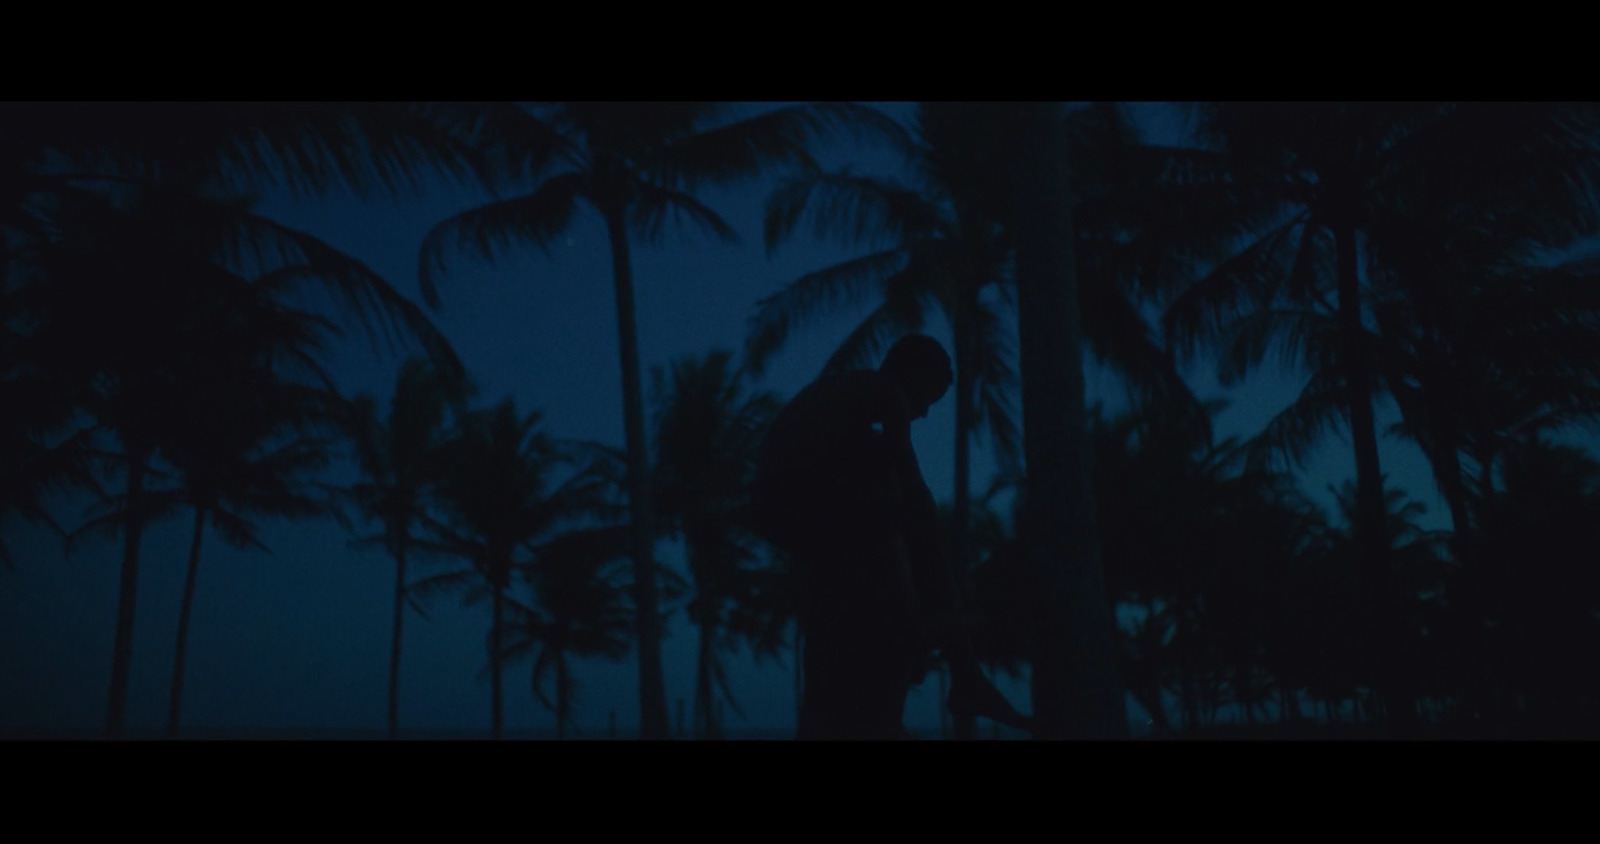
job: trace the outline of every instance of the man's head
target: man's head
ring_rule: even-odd
[[[902,338],[891,347],[879,368],[901,391],[907,399],[912,418],[919,419],[925,417],[930,407],[946,393],[953,381],[951,360],[941,345],[935,340],[924,335],[913,334]]]

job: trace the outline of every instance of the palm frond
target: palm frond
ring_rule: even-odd
[[[751,321],[745,352],[746,364],[759,374],[787,340],[794,329],[826,314],[862,301],[876,288],[881,291],[890,277],[904,266],[907,256],[903,249],[892,249],[849,260],[802,276],[778,293],[761,300]]]
[[[847,244],[904,244],[950,232],[950,226],[943,211],[919,192],[884,179],[847,173],[810,173],[782,182],[767,200],[764,229],[769,257],[804,221],[809,220],[814,236],[820,240],[838,239]]]
[[[823,373],[830,373],[859,368],[871,368],[883,349],[903,334],[920,330],[924,323],[926,312],[936,305],[935,294],[921,279],[925,272],[925,266],[915,260],[915,253],[912,262],[888,278],[884,285],[884,302],[850,333],[825,363]]]
[[[734,122],[671,138],[650,151],[642,169],[656,183],[692,191],[704,185],[724,185],[746,180],[784,167],[816,167],[809,150],[818,141],[846,132],[860,139],[886,141],[891,144],[907,144],[904,129],[882,112],[861,104],[836,102],[790,105]]]
[[[1329,368],[1314,373],[1293,403],[1275,416],[1249,444],[1249,466],[1261,470],[1270,469],[1275,458],[1281,457],[1297,467],[1312,446],[1329,430],[1339,423],[1345,414],[1349,397],[1339,371]]]
[[[424,302],[432,308],[441,307],[436,283],[446,270],[446,257],[453,252],[463,252],[480,260],[493,263],[515,246],[530,242],[548,253],[551,242],[569,228],[578,200],[588,191],[587,178],[582,172],[568,172],[546,179],[530,195],[497,201],[462,212],[438,224],[425,236],[419,256],[419,281]]]
[[[686,221],[728,243],[737,243],[740,239],[738,233],[712,209],[688,193],[641,182],[635,185],[634,201],[631,207],[631,229],[648,243],[660,242],[667,220],[679,225]]]
[[[1295,255],[1288,249],[1298,223],[1292,221],[1276,227],[1218,264],[1190,285],[1167,305],[1162,321],[1168,346],[1183,355],[1193,354],[1196,346],[1207,338],[1225,333],[1228,322],[1257,302],[1270,301],[1266,281],[1274,276],[1274,269],[1286,265]]]

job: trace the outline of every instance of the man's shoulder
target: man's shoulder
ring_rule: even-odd
[[[821,400],[844,401],[875,404],[894,395],[894,389],[890,381],[881,373],[875,370],[843,370],[822,375],[802,392]]]

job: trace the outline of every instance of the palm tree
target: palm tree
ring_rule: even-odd
[[[12,516],[49,527],[64,539],[67,534],[45,506],[51,494],[85,489],[101,493],[88,462],[92,433],[75,425],[75,397],[70,386],[44,373],[49,361],[39,358],[34,340],[19,325],[25,318],[24,300],[27,290],[0,280],[0,404],[8,409],[0,423],[0,464],[10,467],[0,483],[0,523]],[[7,544],[0,538],[0,566],[11,567],[14,560]]]
[[[184,388],[163,369],[188,354],[177,332],[156,330],[192,301],[205,300],[209,283],[227,284],[240,275],[256,279],[260,295],[275,298],[301,295],[309,287],[321,287],[364,324],[375,341],[384,329],[390,338],[413,337],[451,377],[461,377],[460,362],[425,315],[367,267],[309,236],[248,212],[246,203],[214,198],[190,183],[166,188],[114,175],[56,174],[30,179],[17,196],[30,202],[6,223],[23,237],[30,316],[39,322],[28,338],[46,377],[75,392],[73,403],[97,416],[101,429],[116,432],[122,443],[132,517],[126,532],[108,727],[114,735],[121,730],[130,660],[143,501],[140,494],[158,437]],[[103,342],[83,343],[82,337],[103,338]]]
[[[592,516],[597,506],[594,479],[581,472],[559,485],[552,484],[550,475],[568,460],[554,441],[539,429],[541,417],[536,410],[523,417],[508,398],[492,409],[471,414],[461,421],[458,433],[447,448],[446,469],[436,487],[443,518],[424,517],[429,536],[416,544],[420,548],[466,562],[467,567],[424,578],[409,587],[420,599],[444,591],[465,591],[468,605],[486,597],[491,600],[492,620],[488,639],[492,703],[491,722],[495,739],[503,733],[502,669],[504,664],[506,619],[515,570],[531,563],[517,553],[557,534],[569,521]]]
[[[513,242],[530,242],[545,248],[568,228],[580,199],[603,218],[610,243],[617,309],[634,558],[642,725],[645,738],[667,737],[668,714],[660,654],[659,595],[653,575],[654,522],[649,495],[649,470],[634,300],[631,243],[634,236],[658,243],[668,221],[683,219],[729,242],[737,237],[732,227],[692,195],[702,185],[730,184],[762,175],[775,166],[814,166],[806,148],[816,138],[839,127],[883,130],[890,122],[875,110],[839,103],[786,106],[738,121],[728,121],[730,107],[714,103],[570,103],[499,107],[485,112],[478,138],[492,138],[531,174],[541,174],[547,162],[556,161],[556,173],[540,179],[532,192],[464,212],[438,225],[422,244],[420,277],[425,300],[437,304],[435,282],[448,249],[459,248],[491,261]]]
[[[1231,317],[1286,303],[1331,313],[1337,327],[1331,350],[1337,378],[1314,379],[1303,398],[1325,410],[1341,411],[1350,425],[1356,458],[1361,564],[1369,596],[1386,619],[1394,616],[1381,528],[1383,507],[1373,407],[1379,373],[1362,309],[1372,303],[1362,284],[1382,256],[1417,246],[1419,218],[1481,226],[1491,220],[1514,240],[1548,240],[1554,230],[1588,229],[1597,211],[1584,193],[1595,174],[1584,132],[1593,115],[1557,103],[1491,107],[1487,104],[1213,104],[1201,108],[1201,134],[1220,154],[1189,156],[1192,167],[1168,178],[1143,196],[1142,226],[1180,252],[1202,257],[1210,267],[1169,304],[1166,320],[1171,340],[1189,349],[1197,338],[1229,333]],[[1395,698],[1392,716],[1401,732],[1416,720],[1400,671],[1383,667],[1383,690]],[[1371,660],[1380,658],[1374,642],[1367,643]]]
[[[1021,527],[1035,586],[1036,653],[1033,660],[1033,707],[1040,738],[1114,738],[1127,736],[1124,696],[1117,676],[1114,631],[1096,539],[1082,353],[1083,323],[1073,246],[1072,203],[1067,126],[1060,103],[1017,104],[998,110],[989,123],[990,131],[1010,139],[1012,158],[1002,172],[1015,239],[1025,462],[1027,466],[1026,516]]]
[[[696,733],[702,738],[720,737],[714,714],[719,693],[737,713],[743,714],[727,685],[721,654],[747,640],[758,657],[775,655],[783,649],[788,616],[781,611],[783,574],[764,557],[748,517],[748,491],[764,431],[781,406],[775,396],[767,393],[745,394],[743,372],[733,368],[731,353],[717,350],[703,358],[677,361],[668,373],[655,371],[658,412],[656,426],[657,473],[656,492],[664,525],[684,540],[694,593],[687,610],[699,633],[694,709]]]
[[[231,301],[219,295],[193,348],[196,372],[184,375],[190,389],[174,430],[165,438],[160,450],[182,478],[182,498],[195,512],[194,534],[178,628],[168,732],[175,738],[179,728],[187,637],[200,556],[201,539],[207,520],[231,545],[268,550],[256,535],[250,516],[308,518],[330,513],[327,500],[309,485],[305,476],[329,463],[328,438],[316,436],[317,428],[330,426],[331,392],[285,380],[284,363],[304,363],[318,337],[316,329],[328,327],[320,319],[260,300],[257,288],[237,286],[245,301]],[[320,380],[327,384],[327,376],[318,369]]]
[[[630,651],[631,614],[617,576],[617,565],[627,557],[627,531],[607,527],[571,529],[533,547],[533,562],[522,568],[534,596],[531,603],[508,601],[510,618],[504,643],[506,664],[533,657],[531,680],[534,697],[556,716],[558,738],[565,738],[572,722],[578,685],[571,671],[571,657],[622,659]],[[553,671],[555,687],[554,701],[547,693],[545,684]]]
[[[345,435],[352,448],[362,479],[337,495],[367,520],[381,524],[382,534],[363,540],[380,545],[395,560],[394,614],[391,648],[388,706],[389,738],[398,738],[399,688],[403,623],[407,598],[407,556],[428,506],[433,486],[441,478],[447,437],[446,417],[456,393],[422,358],[411,358],[402,365],[386,416],[380,418],[375,399],[365,394],[351,402],[344,417]]]

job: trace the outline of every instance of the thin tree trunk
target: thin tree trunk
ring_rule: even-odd
[[[951,558],[954,564],[958,584],[964,586],[972,564],[970,536],[971,532],[970,457],[972,433],[976,425],[974,354],[975,339],[973,328],[978,301],[976,287],[969,285],[957,293],[955,312],[952,316],[957,363],[956,370],[956,430],[954,480],[955,484]],[[975,740],[977,736],[976,718],[969,715],[953,716],[954,737],[958,740]]]
[[[715,625],[709,618],[703,617],[698,626],[697,671],[693,705],[696,737],[702,740],[715,738],[714,734],[712,666]]]
[[[1385,529],[1387,518],[1372,399],[1372,363],[1366,356],[1357,260],[1358,256],[1354,227],[1344,223],[1334,227],[1338,292],[1337,315],[1344,361],[1348,411],[1355,453],[1357,483],[1355,533],[1367,595],[1374,613],[1375,627],[1367,631],[1363,653],[1384,695],[1393,701],[1391,722],[1399,735],[1409,734],[1415,726],[1415,706],[1404,667],[1394,654],[1404,651],[1388,565],[1388,543]]]
[[[389,737],[392,741],[398,738],[399,687],[402,644],[402,632],[405,601],[406,579],[406,544],[402,541],[395,544],[396,575],[394,601],[394,608],[388,700],[388,715]]]
[[[493,588],[493,619],[491,633],[491,651],[490,658],[492,693],[492,737],[497,740],[503,737],[502,638],[504,588],[496,584]]]
[[[803,634],[800,629],[797,620],[794,641],[794,680],[796,715],[796,729],[798,735],[804,696],[804,647]]]
[[[1095,530],[1086,417],[1081,319],[1072,238],[1069,183],[1060,103],[1031,103],[1014,106],[1016,154],[1013,165],[1014,224],[1017,232],[1016,273],[1019,295],[1022,392],[1027,474],[1027,545],[1042,606],[1035,615],[1038,649],[1034,661],[1032,696],[1039,738],[1125,738],[1128,733],[1126,709],[1116,667],[1114,632]]]
[[[558,653],[556,657],[557,709],[556,715],[558,739],[565,739],[570,715],[570,682],[569,671],[564,654]]]
[[[649,461],[647,452],[631,261],[625,220],[622,211],[614,209],[605,213],[612,253],[618,323],[628,467],[631,532],[634,561],[634,596],[638,643],[642,739],[661,739],[669,737],[669,722],[660,644],[659,600],[653,561],[654,532],[649,491]]]
[[[144,498],[143,481],[150,450],[142,447],[127,448],[129,462],[127,479],[128,495],[128,521],[125,531],[124,558],[121,571],[111,679],[108,704],[107,734],[112,738],[120,738],[125,730],[127,696],[130,677],[140,548],[144,523]]]
[[[192,542],[178,624],[173,677],[171,690],[168,731],[168,738],[177,738],[179,734],[184,673],[186,658],[186,646],[201,550],[202,538],[207,512],[204,508],[196,508]]]

